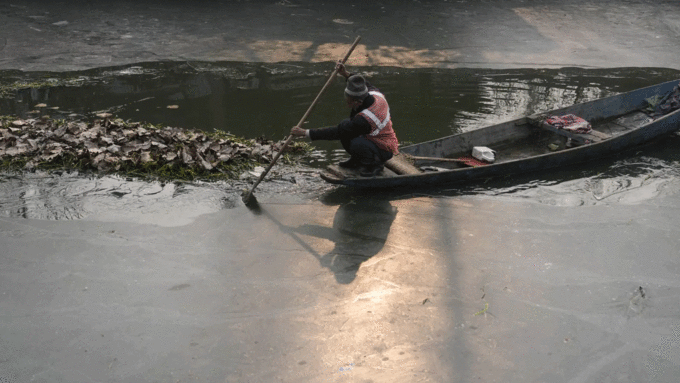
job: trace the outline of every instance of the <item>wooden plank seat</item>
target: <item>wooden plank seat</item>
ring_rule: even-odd
[[[593,129],[588,133],[577,133],[555,127],[549,124],[545,120],[545,116],[537,115],[526,117],[529,124],[571,139],[577,143],[581,144],[585,144],[597,142],[610,138],[611,138],[611,135],[603,132],[597,131]]]

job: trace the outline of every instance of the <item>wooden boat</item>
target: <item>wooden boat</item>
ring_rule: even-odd
[[[384,170],[376,177],[361,177],[357,170],[345,169],[333,164],[321,172],[321,177],[329,183],[360,187],[381,188],[431,186],[483,178],[536,171],[595,160],[646,142],[658,136],[680,129],[680,110],[675,110],[663,116],[653,117],[643,110],[648,106],[646,99],[656,96],[663,96],[672,92],[679,82],[676,80],[609,97],[520,118],[470,131],[400,148],[400,155],[387,162]],[[558,129],[544,121],[550,116],[561,116],[573,114],[589,122],[593,130],[586,134],[579,134],[563,129]],[[495,162],[482,165],[463,161],[470,156],[475,146],[487,147],[495,150]]]

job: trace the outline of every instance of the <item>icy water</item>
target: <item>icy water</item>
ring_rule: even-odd
[[[14,96],[0,99],[0,113],[28,117],[46,114],[58,118],[91,118],[95,113],[106,111],[126,120],[206,130],[221,130],[249,138],[264,136],[274,139],[284,139],[292,126],[297,123],[325,82],[330,64],[166,63],[143,63],[129,66],[68,73],[23,73],[9,70],[0,74],[3,85],[21,82],[34,85],[18,90]],[[403,145],[425,141],[537,112],[603,97],[670,80],[680,78],[680,71],[651,68],[605,69],[592,70],[571,68],[556,70],[411,69],[366,67],[360,69],[389,99],[396,131]],[[141,212],[155,207],[162,210],[168,200],[173,201],[173,214],[191,215],[235,206],[237,192],[247,183],[196,185],[183,185],[152,183],[109,177],[99,178],[67,173],[4,175],[0,184],[0,215],[47,219],[74,219],[101,212]],[[414,194],[443,195],[478,194],[529,199],[550,205],[573,206],[609,203],[632,203],[680,191],[679,136],[670,135],[620,155],[591,164],[565,169],[430,190],[417,190]],[[286,170],[258,189],[265,192],[313,195],[330,189],[313,173],[330,162],[343,158],[344,154],[337,143],[315,143],[316,151],[303,161],[302,172]],[[306,128],[333,125],[349,115],[342,98],[344,83],[339,80],[322,98],[310,117]],[[392,198],[406,198],[412,194],[402,191]]]

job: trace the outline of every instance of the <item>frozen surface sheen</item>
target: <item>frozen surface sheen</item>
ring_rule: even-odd
[[[0,334],[0,364],[2,373],[18,381],[61,382],[191,380],[205,381],[417,381],[421,379],[456,382],[474,380],[512,382],[598,382],[603,380],[672,382],[680,374],[678,344],[680,334],[678,234],[678,193],[630,204],[619,203],[584,206],[553,206],[511,197],[481,195],[393,198],[346,195],[341,191],[325,192],[316,202],[267,197],[255,211],[240,205],[193,217],[190,224],[171,227],[146,222],[167,217],[159,205],[174,209],[166,200],[142,216],[131,215],[125,220],[110,221],[106,212],[78,220],[54,221],[10,217],[0,218]]]

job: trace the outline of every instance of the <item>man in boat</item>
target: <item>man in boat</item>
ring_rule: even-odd
[[[339,163],[341,167],[359,169],[360,175],[366,177],[377,176],[384,169],[384,163],[398,153],[398,141],[392,126],[388,104],[384,95],[361,75],[353,75],[348,72],[343,64],[339,62],[336,67],[339,74],[346,78],[345,101],[351,109],[350,118],[342,121],[337,126],[313,129],[303,129],[296,126],[291,129],[291,135],[298,137],[308,137],[312,140],[339,140],[344,148],[350,155],[350,159]]]

